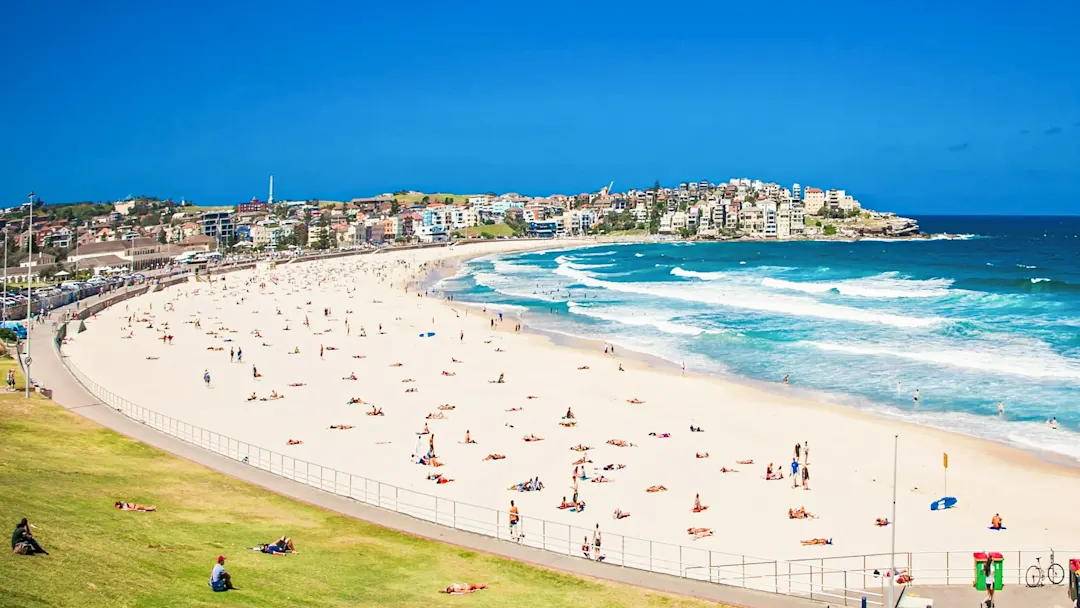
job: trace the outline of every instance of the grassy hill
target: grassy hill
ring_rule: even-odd
[[[472,238],[492,238],[501,236],[508,237],[513,235],[513,231],[511,227],[503,223],[498,223],[490,225],[485,225],[467,228],[463,230],[455,231],[455,235]]]
[[[0,605],[22,607],[163,607],[244,606],[248,607],[443,606],[701,606],[705,603],[571,576],[387,530],[282,497],[129,439],[86,420],[38,396],[25,400],[21,394],[0,393],[0,507],[10,531],[24,515],[36,526],[35,535],[50,555],[27,557],[5,552],[0,558]],[[205,585],[217,554],[227,555],[227,566],[239,590],[215,594]],[[257,543],[272,541],[284,533],[294,539],[299,555],[278,558],[246,550]],[[468,597],[451,597],[436,592],[451,582],[487,582],[490,588]],[[120,512],[112,507],[115,499],[157,505],[157,513]],[[13,364],[0,360],[0,375]]]
[[[425,196],[429,197],[429,202],[434,203],[443,203],[448,196],[453,199],[453,204],[462,204],[466,203],[469,196],[474,196],[476,195],[464,194],[438,193],[422,194],[406,194],[394,195],[394,199],[398,200],[403,205],[409,205],[420,202]]]

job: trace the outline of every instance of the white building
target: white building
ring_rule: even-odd
[[[826,204],[825,194],[821,189],[812,187],[806,187],[803,201],[805,214],[810,215],[820,215],[822,210]]]

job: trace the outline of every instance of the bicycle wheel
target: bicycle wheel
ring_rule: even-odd
[[[1062,565],[1053,562],[1048,568],[1047,575],[1053,585],[1060,585],[1065,579],[1065,571]]]
[[[1041,569],[1037,566],[1033,565],[1026,570],[1026,583],[1028,587],[1035,587],[1040,586],[1043,576]]]

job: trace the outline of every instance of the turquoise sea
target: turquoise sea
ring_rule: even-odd
[[[786,373],[794,390],[811,390],[819,398],[1030,449],[1054,452],[1080,461],[1080,227],[1080,217],[919,217],[924,232],[958,235],[951,238],[915,241],[690,243],[606,245],[476,259],[436,286],[461,301],[498,306],[536,329],[605,341],[687,366],[688,370],[779,383]],[[1052,431],[1045,422],[1055,416],[1061,428]],[[998,401],[1005,405],[1005,417],[998,417]],[[917,408],[912,397],[916,389],[921,393]]]

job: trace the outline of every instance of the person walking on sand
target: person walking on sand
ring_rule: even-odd
[[[235,349],[232,347],[230,347],[230,363],[234,362],[235,354]]]
[[[510,536],[516,541],[521,540],[518,534],[519,516],[519,511],[512,499],[510,502],[509,518]]]
[[[593,560],[601,560],[601,554],[602,537],[598,522],[594,528],[592,540],[593,550]]]
[[[207,388],[209,388],[211,383],[211,377],[208,371],[204,369],[204,373],[203,377],[204,383]]]
[[[794,457],[797,461],[800,457],[801,444],[800,443],[796,443],[794,447]]]
[[[809,461],[809,450],[808,441],[804,441],[803,448],[803,466],[808,465]]]
[[[798,460],[793,458],[790,466],[791,468],[791,476],[793,484],[793,489],[798,487],[798,480],[799,464]]]
[[[238,348],[237,351],[237,363],[242,363],[242,359],[243,353],[242,348]]]
[[[809,490],[809,480],[810,476],[809,474],[808,467],[804,464],[802,467],[802,486],[804,490]]]

